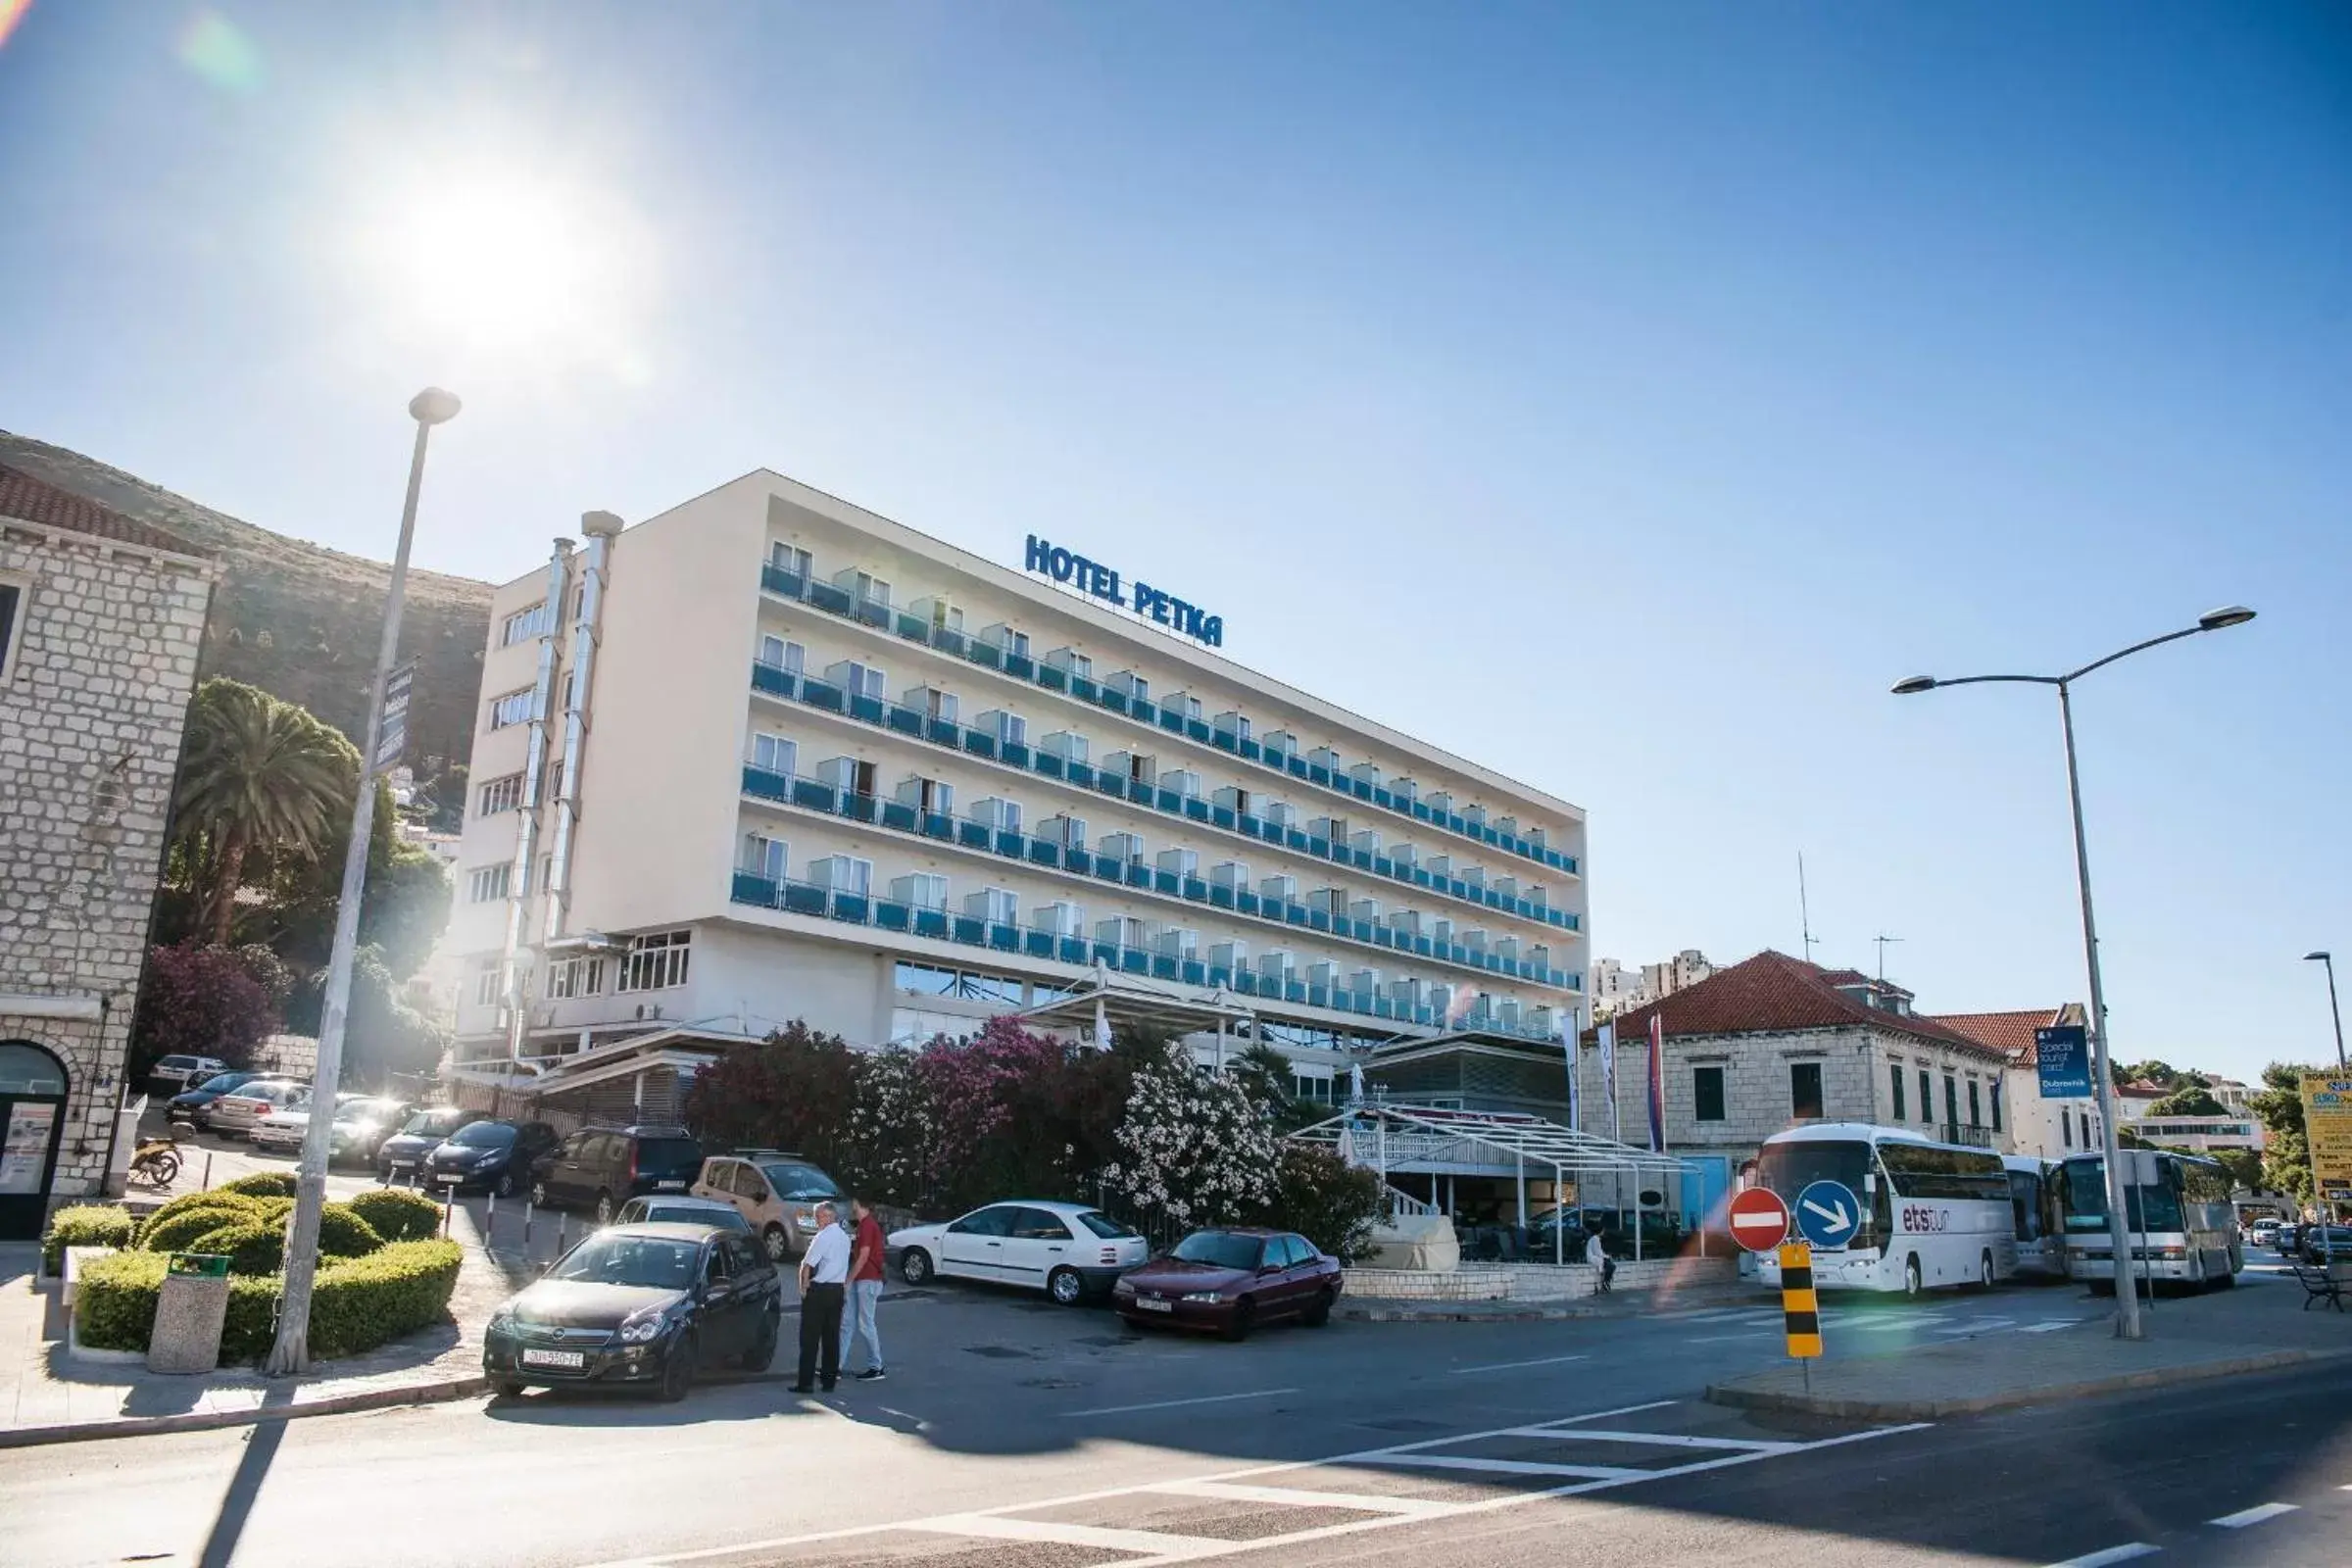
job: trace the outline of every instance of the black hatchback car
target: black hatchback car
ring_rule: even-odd
[[[534,1162],[558,1143],[558,1135],[547,1123],[477,1119],[460,1128],[425,1155],[423,1180],[433,1191],[487,1192],[500,1197],[514,1197],[526,1190]]]
[[[777,1348],[782,1306],[780,1278],[754,1238],[744,1232],[682,1224],[635,1224],[611,1227],[591,1234],[554,1265],[546,1276],[501,1305],[486,1326],[483,1368],[496,1392],[513,1396],[528,1386],[652,1387],[665,1400],[683,1399],[698,1369],[723,1363],[754,1371],[766,1368]]]
[[[700,1144],[682,1127],[642,1125],[617,1128],[590,1128],[572,1134],[534,1163],[532,1195],[538,1205],[591,1211],[599,1225],[610,1223],[618,1207],[633,1197],[665,1194],[686,1195],[700,1173],[704,1157]]]
[[[221,1096],[261,1077],[258,1072],[234,1070],[213,1075],[172,1097],[167,1103],[168,1120],[196,1122],[198,1113]]]
[[[436,1106],[416,1110],[404,1121],[397,1132],[379,1144],[374,1157],[379,1180],[388,1185],[396,1181],[412,1183],[422,1180],[426,1158],[444,1140],[470,1123],[487,1119],[483,1112],[452,1106]]]

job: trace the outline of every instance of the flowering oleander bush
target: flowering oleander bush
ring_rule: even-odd
[[[1124,1118],[1115,1135],[1122,1156],[1103,1169],[1105,1182],[1135,1204],[1180,1227],[1234,1223],[1262,1216],[1275,1198],[1276,1143],[1260,1106],[1233,1080],[1201,1071],[1189,1048],[1176,1044],[1134,1071]]]

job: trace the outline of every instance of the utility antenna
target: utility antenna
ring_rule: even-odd
[[[1803,857],[1800,850],[1797,858],[1797,864],[1800,894],[1800,915],[1804,956],[1808,963],[1813,962],[1813,951],[1817,944],[1817,940],[1811,931],[1809,921],[1809,905],[1807,897]]]
[[[1883,985],[1885,981],[1885,949],[1889,943],[1898,944],[1905,939],[1881,934],[1873,939],[1878,948],[1878,979]]]

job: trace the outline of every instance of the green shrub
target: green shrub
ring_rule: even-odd
[[[263,1197],[255,1200],[257,1216],[265,1222],[277,1224],[282,1227],[295,1206],[295,1200],[291,1198],[273,1197]]]
[[[442,1220],[442,1206],[418,1193],[393,1188],[366,1190],[344,1205],[388,1242],[429,1240],[438,1237]]]
[[[81,1343],[91,1348],[129,1350],[144,1350],[150,1338],[160,1285],[169,1264],[159,1252],[127,1251],[93,1261],[80,1275],[74,1311],[76,1332]]]
[[[242,1194],[214,1189],[185,1195],[169,1200],[149,1214],[136,1233],[137,1245],[146,1249],[148,1238],[158,1227],[181,1214],[198,1211],[216,1212],[224,1210],[246,1213],[256,1212],[256,1200]]]
[[[363,1258],[327,1261],[317,1276],[309,1341],[314,1353],[328,1356],[355,1354],[442,1320],[458,1275],[463,1253],[457,1242],[433,1241],[393,1243]],[[144,1350],[150,1338],[167,1261],[159,1252],[130,1251],[95,1261],[84,1274],[75,1308],[80,1343],[95,1348]],[[267,1352],[275,1339],[278,1278],[232,1276],[221,1356],[223,1364],[251,1363]]]
[[[1294,1144],[1285,1146],[1277,1174],[1277,1193],[1269,1218],[1273,1224],[1301,1233],[1320,1250],[1348,1264],[1368,1250],[1372,1228],[1385,1207],[1381,1182],[1375,1171],[1348,1163],[1330,1149]]]
[[[255,1276],[276,1275],[283,1266],[284,1238],[281,1227],[266,1222],[237,1221],[199,1236],[181,1251],[228,1256],[231,1274]]]
[[[259,1198],[292,1198],[296,1191],[296,1179],[291,1173],[268,1171],[254,1173],[223,1184],[221,1190]]]
[[[356,1258],[375,1251],[384,1245],[384,1238],[347,1204],[331,1203],[321,1208],[318,1236],[318,1250],[322,1257]]]
[[[72,1247],[101,1247],[122,1248],[129,1246],[134,1226],[127,1209],[118,1205],[80,1204],[59,1208],[52,1216],[42,1243],[42,1259],[45,1270],[54,1275],[62,1269],[65,1250]]]
[[[233,1225],[264,1223],[249,1201],[236,1206],[198,1207],[151,1220],[141,1231],[138,1246],[145,1250],[164,1253],[190,1250],[199,1238]]]

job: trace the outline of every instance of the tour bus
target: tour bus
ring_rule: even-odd
[[[2127,1150],[2126,1160],[2144,1180],[2127,1189],[2127,1212],[2135,1279],[2198,1286],[2230,1286],[2243,1266],[2243,1254],[2231,1200],[2232,1183],[2222,1165],[2209,1158],[2167,1151]],[[2070,1276],[2096,1289],[2113,1286],[2114,1261],[2103,1155],[2076,1155],[2063,1161],[2059,1180]]]
[[[2018,1273],[2049,1279],[2067,1279],[2066,1235],[2058,1193],[2057,1164],[2028,1153],[2000,1155],[2009,1180]]]
[[[1756,1162],[1755,1184],[1771,1188],[1796,1211],[1808,1185],[1833,1180],[1860,1200],[1860,1222],[1842,1246],[1814,1248],[1813,1276],[1817,1288],[1899,1292],[1914,1296],[1938,1286],[1987,1287],[2014,1274],[2019,1260],[2011,1184],[2000,1157],[1986,1150],[1937,1143],[1905,1129],[1854,1123],[1826,1123],[1793,1129],[1766,1141]],[[1757,1278],[1776,1289],[1781,1281],[1777,1257],[1768,1253],[1758,1259]]]

